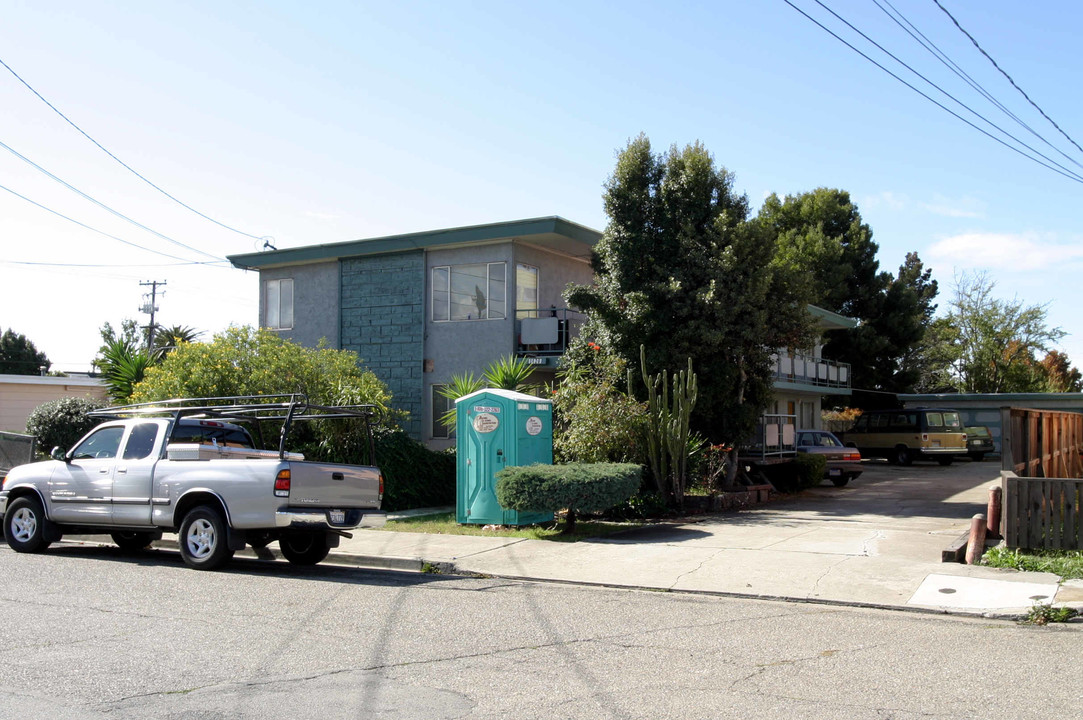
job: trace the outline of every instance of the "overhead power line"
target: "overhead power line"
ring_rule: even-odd
[[[4,143],[0,140],[0,146],[52,179],[84,198],[120,218],[150,233],[184,249],[218,260],[225,259],[195,248],[156,231],[115,210],[68,183]]]
[[[987,53],[972,35],[964,29],[956,19],[938,0],[934,0],[937,6],[951,19],[954,24],[974,45],[1029,103],[1069,141],[1078,149],[1083,150],[1077,142],[1072,138],[1051,118],[1019,87],[1011,76],[999,66],[995,60]]]
[[[43,205],[1,184],[0,189],[5,191],[39,208],[86,229],[132,247],[165,257],[187,263],[210,266],[223,260],[216,260],[212,262],[193,261],[140,245],[97,229]]]
[[[1066,167],[1019,139],[961,101],[906,63],[833,10],[820,0],[814,1],[837,19],[893,60],[898,63],[960,107],[969,112],[1017,143],[1066,172],[1076,177],[1079,181],[1083,182],[1083,176]]]
[[[946,112],[1005,147],[1042,166],[1073,181],[1083,184],[1083,178],[1070,171],[1055,168],[1056,163],[1048,164],[1030,155],[977,125],[944,105],[902,78],[860,50],[797,6],[790,0],[782,0],[789,6],[840,42],[889,75]]]
[[[263,237],[251,234],[235,228],[203,213],[180,200],[148,179],[124,162],[103,146],[46,99],[25,80],[14,71],[7,63],[0,59],[0,63],[18,80],[43,102],[66,122],[101,150],[123,167],[147,184],[174,202],[201,217],[223,228],[247,237],[262,241]]]
[[[1063,151],[1038,132],[1025,121],[1019,117],[974,79],[916,27],[888,0],[873,0],[877,7],[940,62],[997,108],[1036,138],[1078,167],[1083,167],[1081,163]]]
[[[186,261],[171,263],[140,263],[128,264],[106,263],[63,263],[9,260],[0,260],[0,264],[40,267],[92,268],[110,268],[123,269],[175,267],[198,265],[203,267],[229,269],[228,261],[211,262]]]

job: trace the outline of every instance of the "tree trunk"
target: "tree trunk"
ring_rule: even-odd
[[[565,525],[562,531],[562,534],[571,534],[575,532],[576,526],[576,513],[573,508],[569,508],[566,513],[565,521]]]

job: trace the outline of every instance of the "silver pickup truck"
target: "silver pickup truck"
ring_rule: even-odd
[[[310,462],[284,448],[291,429],[297,421],[349,421],[367,436],[370,461],[373,447],[368,422],[375,410],[369,406],[330,407],[310,405],[301,395],[178,400],[110,408],[91,413],[108,421],[95,428],[67,452],[54,448],[53,460],[18,466],[9,472],[0,491],[0,514],[8,545],[18,552],[41,552],[65,533],[109,534],[120,547],[132,551],[145,548],[167,532],[177,532],[183,562],[199,570],[219,567],[247,545],[259,548],[277,540],[283,556],[293,564],[318,564],[351,528],[382,524],[383,477],[377,467]],[[250,428],[260,437],[267,426],[278,430],[278,450],[259,450]]]

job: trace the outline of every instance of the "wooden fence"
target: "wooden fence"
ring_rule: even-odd
[[[1002,411],[1002,435],[1003,535],[1008,546],[1032,549],[1083,549],[1083,414],[1005,407]]]

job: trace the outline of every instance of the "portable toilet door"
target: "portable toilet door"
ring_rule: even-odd
[[[552,403],[545,399],[509,390],[485,389],[456,399],[457,428],[457,480],[456,521],[463,524],[526,525],[553,520],[553,512],[520,512],[502,507],[497,500],[495,491],[496,475],[503,467],[536,463],[552,464]]]

